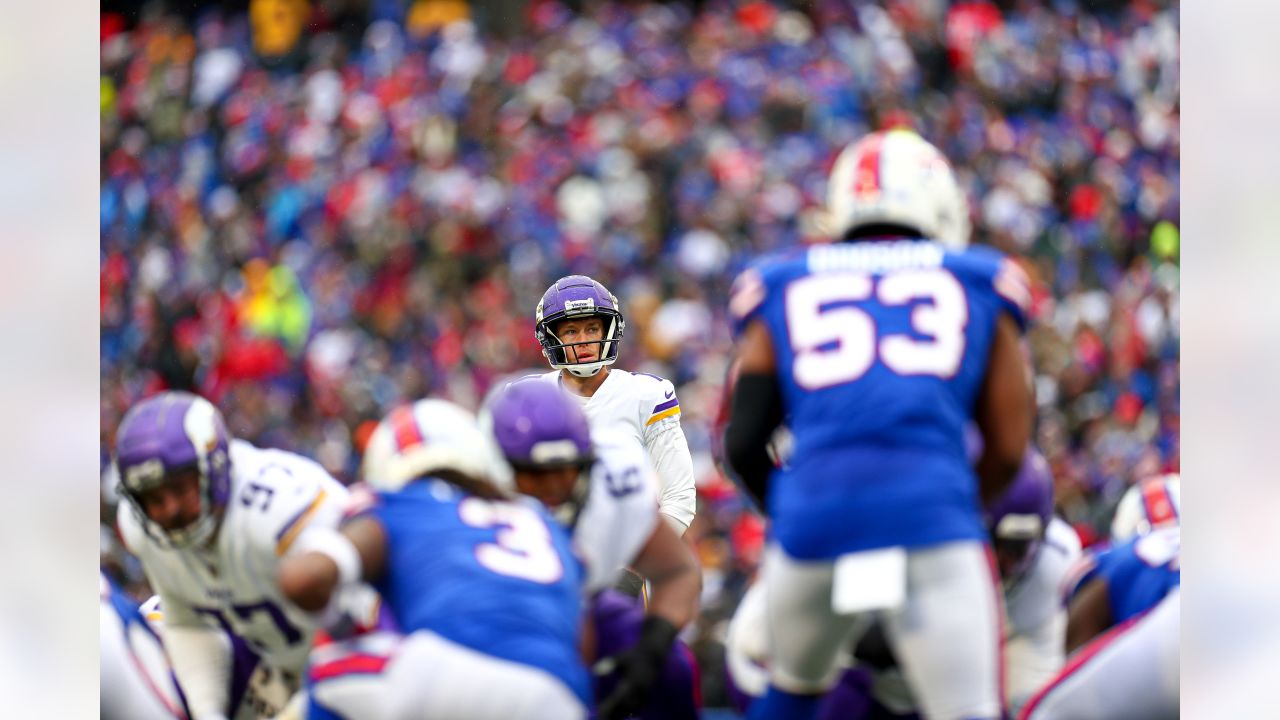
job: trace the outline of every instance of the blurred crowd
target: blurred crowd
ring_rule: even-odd
[[[714,462],[714,427],[732,347],[725,315],[727,290],[736,272],[763,250],[822,240],[825,176],[840,147],[871,129],[911,125],[950,155],[971,202],[977,243],[991,244],[1016,257],[1034,277],[1035,293],[1030,341],[1040,411],[1036,441],[1055,469],[1059,510],[1090,543],[1124,489],[1138,477],[1179,466],[1179,35],[1177,3],[1153,0],[1114,4],[1078,0],[706,1],[700,4],[542,1],[524,4],[518,34],[485,33],[462,3],[377,3],[355,28],[313,7],[295,47],[286,56],[265,58],[251,16],[212,9],[186,18],[151,9],[135,17],[103,16],[101,51],[101,450],[105,477],[115,428],[128,405],[161,388],[191,389],[219,404],[235,436],[308,454],[344,481],[354,481],[362,444],[378,418],[397,404],[432,394],[475,408],[496,380],[545,365],[533,335],[533,309],[546,286],[565,273],[589,273],[619,296],[628,323],[618,367],[663,375],[676,382],[700,488],[700,515],[691,530],[705,568],[703,639],[716,637],[758,560],[764,530]],[[104,529],[104,549],[136,584],[143,580]]]

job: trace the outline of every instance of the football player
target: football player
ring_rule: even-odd
[[[922,712],[932,718],[998,718],[1003,708],[999,587],[980,508],[999,497],[1014,478],[1028,443],[1034,411],[1028,362],[1020,343],[1029,291],[1024,273],[993,249],[968,248],[968,207],[948,163],[938,150],[911,130],[897,129],[872,134],[841,151],[828,182],[828,213],[839,242],[786,252],[753,265],[737,279],[730,301],[741,365],[725,440],[726,457],[743,483],[767,508],[773,534],[761,567],[772,646],[769,691],[751,710],[755,718],[811,718],[838,677],[838,654],[874,619],[879,618]],[[788,464],[775,471],[765,447],[784,417],[794,439]],[[963,427],[975,421],[984,443],[975,467],[965,455]]]
[[[616,297],[602,284],[586,276],[574,275],[559,279],[545,291],[535,310],[535,333],[543,353],[554,370],[544,375],[545,381],[558,383],[579,400],[593,427],[613,427],[637,439],[646,450],[659,479],[658,501],[661,514],[681,535],[693,521],[696,509],[696,496],[691,455],[680,422],[680,405],[672,382],[653,375],[613,369],[626,325]]]
[[[309,671],[311,717],[430,718],[435,720],[584,719],[592,690],[579,651],[582,571],[565,532],[537,501],[512,495],[497,486],[511,482],[495,446],[465,409],[441,400],[423,400],[393,411],[375,428],[366,450],[362,471],[365,481],[379,492],[351,509],[340,528],[310,538],[301,553],[282,562],[279,581],[287,597],[305,611],[328,617],[342,590],[367,580],[380,592],[401,634],[378,631],[315,649]]]
[[[659,521],[655,478],[644,448],[631,436],[612,428],[591,430],[579,404],[563,390],[550,383],[528,380],[509,385],[489,403],[483,419],[513,470],[516,489],[540,500],[571,532],[575,550],[585,563],[586,581],[582,591],[594,601],[592,615],[597,657],[607,657],[603,665],[616,668],[597,689],[600,718],[625,718],[643,709],[641,717],[667,718],[697,717],[689,652],[675,640],[678,632],[696,615],[701,584],[696,559],[669,524]],[[634,568],[652,583],[647,610],[636,600],[608,589],[627,565]]]
[[[281,702],[298,689],[315,626],[310,616],[290,607],[274,582],[281,558],[296,550],[297,542],[318,528],[336,526],[348,491],[317,464],[293,453],[260,448],[229,437],[221,413],[207,400],[185,392],[164,392],[135,405],[125,416],[117,432],[116,454],[122,495],[128,503],[116,516],[126,548],[138,557],[163,607],[162,638],[193,720],[226,718],[234,715],[230,697],[234,662],[232,637],[242,639],[260,658],[262,671],[278,675],[285,689]],[[263,708],[270,715],[281,708]]]
[[[1142,534],[1094,557],[1070,602],[1066,638],[1067,664],[1023,709],[1019,717],[1025,720],[1152,718],[1177,718],[1179,707],[1180,527],[1166,527]]]

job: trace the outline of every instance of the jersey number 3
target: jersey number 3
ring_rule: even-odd
[[[564,567],[555,547],[550,532],[543,519],[533,510],[516,504],[489,502],[475,498],[467,498],[459,504],[460,519],[467,525],[479,528],[499,527],[494,543],[481,543],[476,547],[475,556],[478,562],[487,569],[499,574],[543,584],[551,584],[563,577]]]
[[[840,273],[809,276],[788,285],[786,292],[786,321],[795,358],[793,372],[796,382],[805,389],[814,390],[857,380],[871,368],[878,356],[888,369],[899,375],[930,375],[950,378],[958,369],[965,350],[965,330],[968,320],[968,302],[961,284],[949,273],[935,268],[894,272],[874,283],[870,275],[859,273]],[[885,306],[903,305],[915,299],[929,300],[914,307],[911,314],[912,329],[928,337],[923,339],[903,334],[888,334],[878,338],[874,317],[864,310],[846,303],[868,300],[873,296]]]

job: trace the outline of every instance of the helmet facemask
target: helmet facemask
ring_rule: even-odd
[[[143,402],[130,411],[121,424],[117,446],[117,461],[120,479],[119,491],[134,509],[146,533],[162,546],[181,548],[204,545],[212,540],[220,523],[230,491],[230,464],[228,438],[221,415],[207,400],[187,393],[167,392]],[[183,528],[166,529],[145,512],[144,495],[173,481],[176,475],[193,469],[197,472],[200,509],[195,520]]]
[[[549,361],[552,367],[558,370],[567,370],[575,376],[585,378],[595,376],[602,368],[615,362],[618,356],[619,342],[622,334],[619,326],[623,323],[620,314],[600,312],[582,316],[566,316],[544,324],[539,339],[543,344],[543,354]],[[563,342],[550,327],[565,320],[596,317],[602,320],[604,327],[601,339],[570,342]],[[600,347],[597,359],[588,361],[570,361],[570,349],[574,349],[573,356],[577,357],[577,348],[592,345]],[[544,336],[548,342],[543,342]]]

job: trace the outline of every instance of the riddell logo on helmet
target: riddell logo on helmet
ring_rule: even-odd
[[[595,310],[595,301],[591,298],[580,300],[571,300],[565,302],[565,313],[574,313],[586,310]]]

